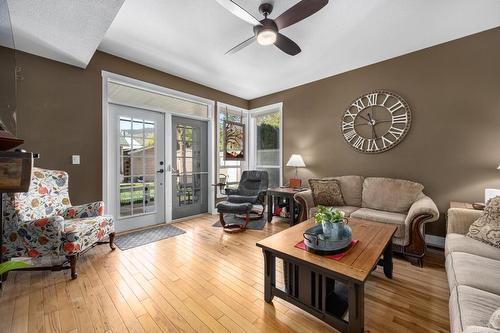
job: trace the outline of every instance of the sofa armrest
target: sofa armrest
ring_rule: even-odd
[[[60,215],[65,219],[82,218],[91,217],[102,216],[104,212],[104,201],[98,201],[92,203],[76,206],[69,207],[64,210]]]
[[[437,207],[433,200],[429,197],[423,194],[418,200],[413,203],[408,212],[405,222],[406,225],[409,225],[419,217],[424,216],[422,223],[436,222],[439,218],[439,212]]]
[[[294,196],[294,200],[299,203],[300,207],[300,211],[299,215],[298,222],[302,222],[306,220],[307,220],[308,216],[309,209],[315,206],[313,197],[312,192],[311,190],[305,190],[307,191],[302,191],[295,194]]]
[[[404,253],[416,259],[420,266],[422,266],[422,259],[425,254],[426,242],[425,244],[424,225],[427,223],[437,221],[439,217],[439,212],[435,204],[432,199],[422,194],[412,205],[409,210],[405,220],[406,228],[406,237],[405,242],[409,243],[404,248]]]
[[[483,212],[478,210],[467,209],[461,208],[449,208],[447,215],[448,215],[447,222],[447,233],[451,233],[466,234],[468,231],[471,224],[481,216]]]

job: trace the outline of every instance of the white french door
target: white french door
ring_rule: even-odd
[[[109,136],[108,167],[110,171],[110,204],[109,211],[115,218],[115,227],[118,232],[157,224],[165,222],[165,114],[158,112],[137,108],[113,104],[109,104],[110,117],[108,126]]]

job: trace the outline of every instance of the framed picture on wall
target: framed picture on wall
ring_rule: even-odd
[[[237,122],[229,121],[224,121],[224,160],[236,160],[240,161],[245,160],[245,124]]]

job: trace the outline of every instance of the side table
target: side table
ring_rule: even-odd
[[[297,204],[293,198],[295,194],[306,189],[296,189],[285,187],[276,187],[274,188],[270,188],[267,190],[268,210],[268,222],[271,222],[274,214],[274,204],[276,199],[281,198],[288,199],[290,208],[290,217],[289,222],[291,227],[297,223],[297,218],[295,212],[295,208]]]

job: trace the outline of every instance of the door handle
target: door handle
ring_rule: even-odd
[[[164,173],[164,169],[163,168],[157,171],[155,172],[163,174]]]

